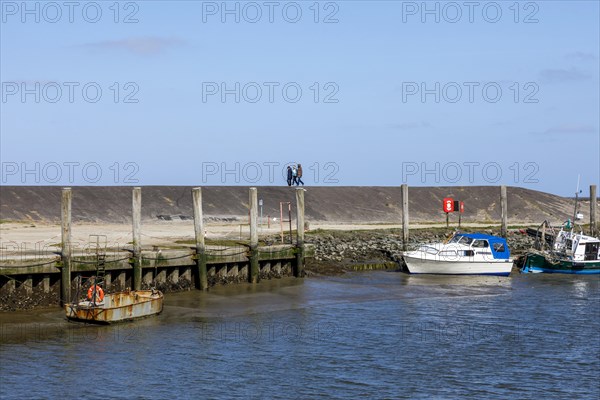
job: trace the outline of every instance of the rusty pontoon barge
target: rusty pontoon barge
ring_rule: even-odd
[[[69,303],[65,304],[66,317],[70,320],[85,322],[105,324],[130,320],[157,314],[161,312],[163,307],[163,293],[157,290],[141,290],[137,291],[130,291],[108,294],[101,301],[85,300],[73,303]]]

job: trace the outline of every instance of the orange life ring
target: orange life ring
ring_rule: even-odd
[[[96,299],[98,302],[102,302],[104,298],[104,293],[102,288],[98,285],[92,285],[88,290],[87,294],[87,298],[91,301],[94,295],[94,289],[95,287],[96,295]]]

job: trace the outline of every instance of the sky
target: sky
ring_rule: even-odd
[[[404,183],[414,186],[510,185],[572,197],[579,181],[585,195],[590,184],[600,184],[600,30],[599,1],[295,1],[103,1],[89,2],[1,1],[0,58],[1,97],[0,145],[1,185],[285,185],[286,165],[301,163],[306,186],[398,186]]]

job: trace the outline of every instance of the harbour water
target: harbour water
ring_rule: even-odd
[[[111,398],[361,398],[541,398],[598,399],[600,395],[600,284],[599,276],[535,275],[514,274],[510,277],[410,276],[403,273],[378,271],[332,277],[263,281],[255,286],[243,284],[212,288],[207,294],[196,291],[166,295],[164,312],[157,317],[111,326],[91,326],[65,322],[63,313],[56,309],[0,314],[0,398]]]

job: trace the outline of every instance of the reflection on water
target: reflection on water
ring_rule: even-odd
[[[257,285],[235,285],[212,288],[208,293],[193,291],[166,295],[164,312],[157,317],[111,326],[92,326],[66,322],[59,309],[0,314],[1,398],[81,397],[81,383],[90,381],[90,370],[102,374],[102,384],[85,386],[86,397],[120,398],[143,397],[147,398],[174,397],[229,398],[238,396],[279,398],[332,397],[450,397],[475,396],[489,398],[525,397],[564,398],[598,398],[600,351],[600,293],[598,276],[514,275],[510,277],[416,276],[392,272],[369,272],[327,278],[266,280]]]
[[[456,275],[434,275],[420,274],[414,275],[406,274],[401,283],[407,285],[444,285],[470,287],[489,287],[493,286],[511,288],[511,277],[493,276],[488,276],[484,275],[480,276]]]

